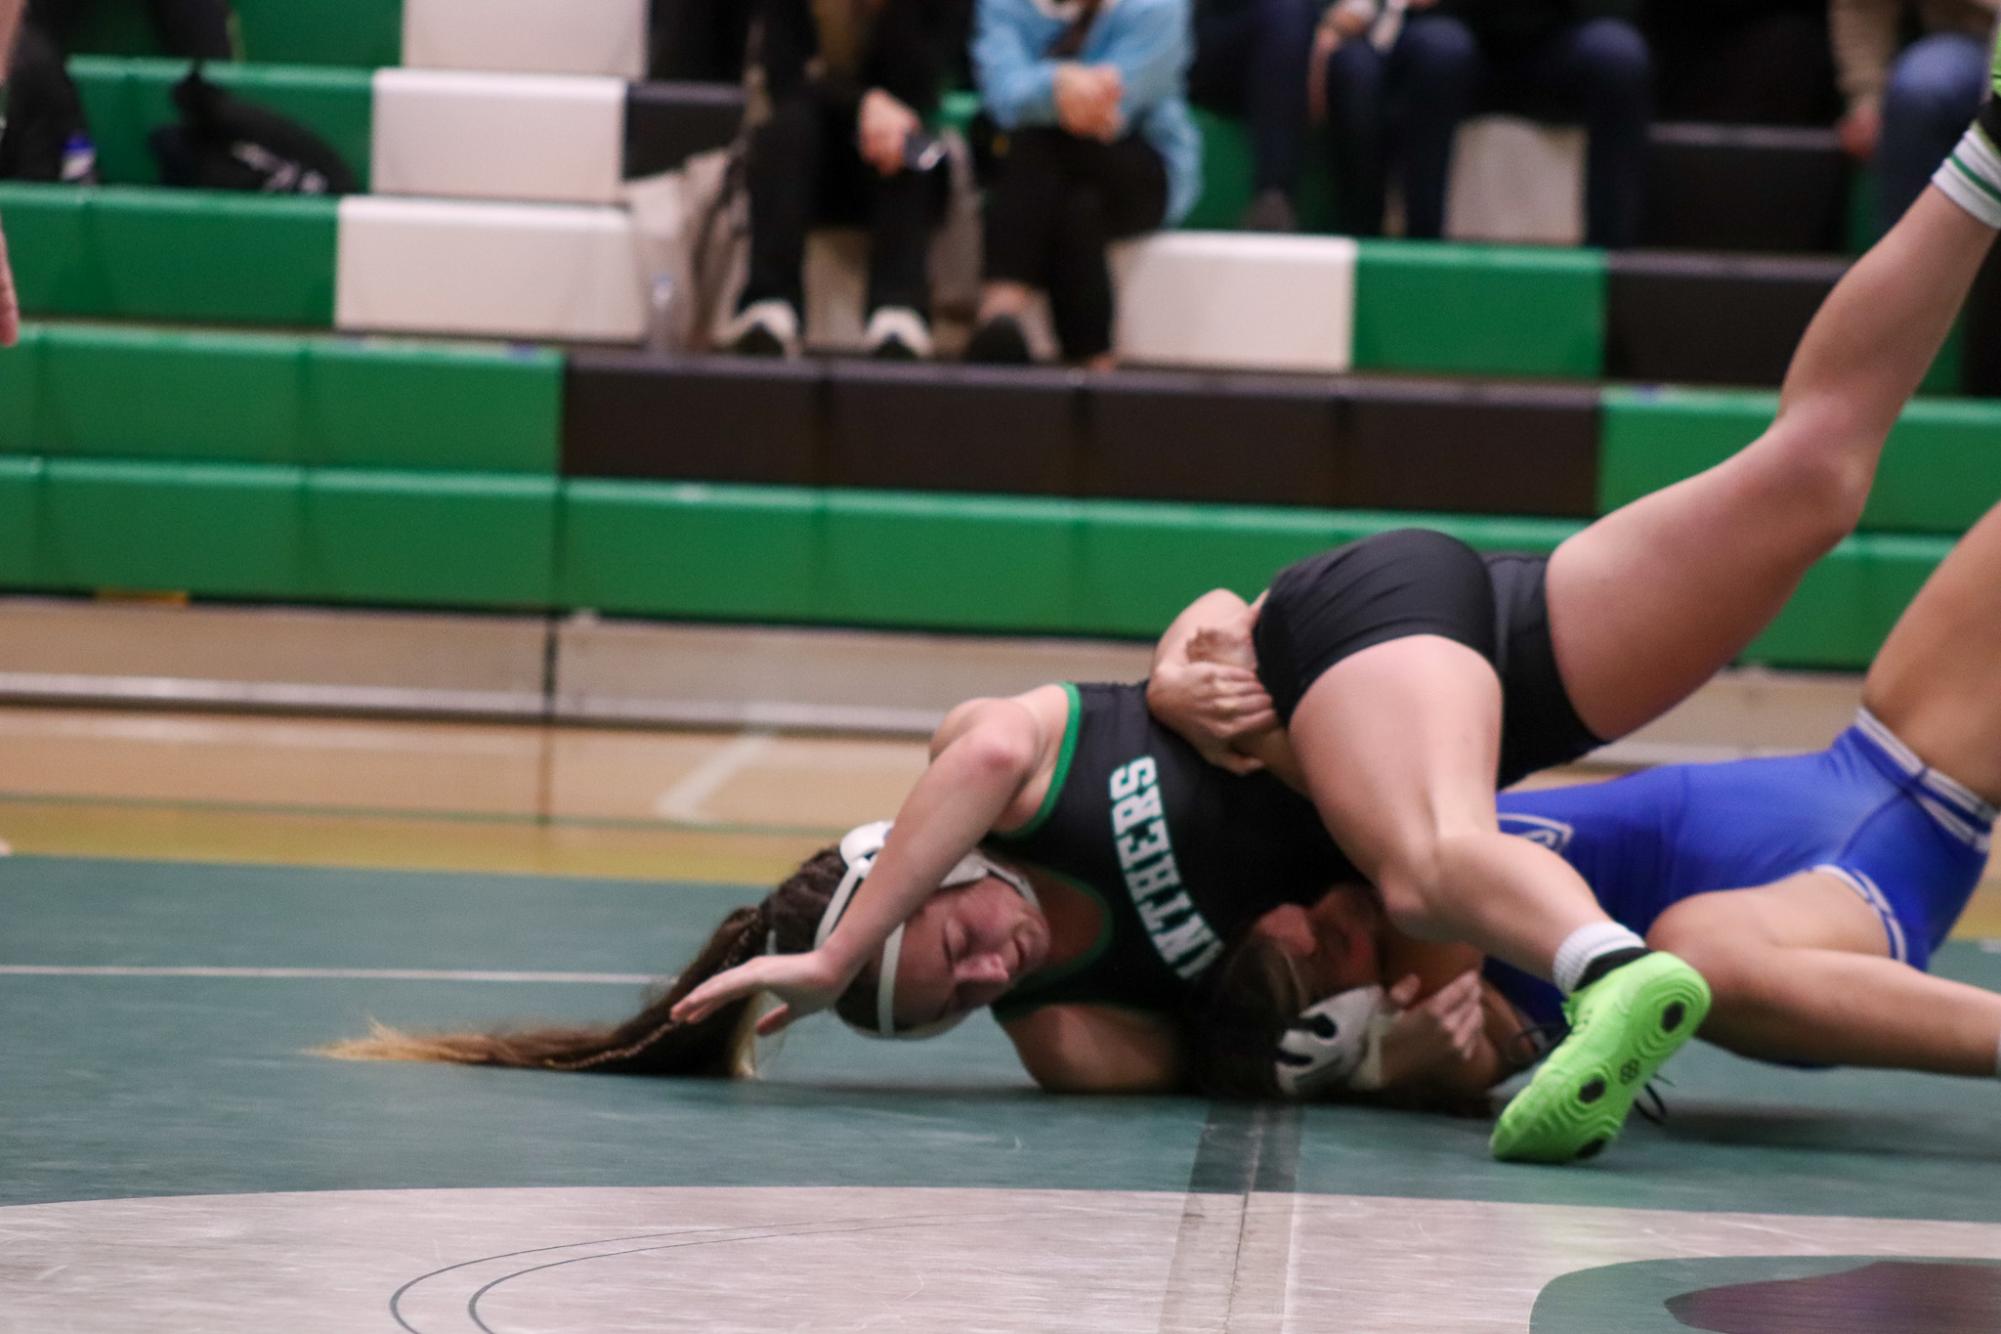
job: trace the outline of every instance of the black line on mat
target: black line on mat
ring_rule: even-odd
[[[1227,1329],[1243,1257],[1244,1229],[1252,1193],[1291,1194],[1296,1180],[1301,1130],[1299,1108],[1288,1104],[1219,1102],[1212,1104],[1199,1139],[1164,1297],[1160,1326],[1161,1334],[1190,1334]]]

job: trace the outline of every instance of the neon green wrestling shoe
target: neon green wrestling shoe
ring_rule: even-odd
[[[1657,951],[1617,967],[1567,999],[1564,1008],[1571,1032],[1548,1056],[1532,1080],[1506,1106],[1489,1141],[1493,1156],[1504,1161],[1560,1163],[1594,1157],[1616,1137],[1638,1093],[1664,1062],[1694,1034],[1711,1006],[1710,989],[1698,973],[1675,955]]]

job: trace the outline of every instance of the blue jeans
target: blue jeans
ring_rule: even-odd
[[[1199,8],[1195,24],[1196,54],[1189,76],[1190,99],[1198,104],[1228,112],[1242,111],[1251,132],[1256,190],[1290,190],[1296,185],[1301,167],[1307,118],[1307,72],[1318,9],[1312,0],[1244,0],[1230,9]]]
[[[1424,13],[1413,16],[1387,54],[1361,41],[1348,41],[1330,57],[1327,74],[1336,174],[1343,198],[1343,222],[1362,235],[1380,231],[1388,161],[1395,160],[1403,187],[1406,235],[1430,238],[1442,234],[1453,138],[1461,122],[1476,109],[1507,111],[1549,122],[1584,125],[1588,135],[1586,170],[1586,241],[1609,248],[1631,245],[1637,237],[1652,95],[1651,63],[1645,39],[1623,20],[1599,19],[1558,26],[1537,42],[1505,53],[1484,50],[1468,26],[1453,16]]]
[[[1878,216],[1880,232],[1889,230],[1921,193],[1934,171],[1952,150],[1976,112],[1988,75],[1988,51],[1980,39],[1959,33],[1934,33],[1912,44],[1894,61],[1882,105],[1882,127],[1875,162],[1879,177]]]

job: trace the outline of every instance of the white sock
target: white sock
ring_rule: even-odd
[[[1989,227],[2001,229],[2001,154],[1982,128],[1976,125],[1968,129],[1957,146],[1935,173],[1932,182],[1939,190],[1979,221]]]
[[[1643,939],[1629,929],[1615,922],[1605,921],[1577,928],[1559,946],[1552,967],[1553,981],[1566,994],[1575,991],[1583,975],[1596,959],[1610,952],[1646,947]]]

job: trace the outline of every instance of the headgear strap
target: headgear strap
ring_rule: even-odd
[[[839,848],[847,868],[818,924],[813,944],[816,949],[825,943],[851,903],[855,893],[872,868],[892,828],[890,821],[880,821],[856,827],[841,838]],[[895,986],[905,928],[901,922],[884,941],[877,991],[876,1022],[874,1029],[850,1022],[850,1027],[866,1036],[914,1040],[938,1035],[957,1025],[966,1017],[963,1013],[909,1029],[897,1030],[894,1019]],[[992,875],[1008,884],[1032,906],[1039,907],[1037,896],[1024,877],[973,852],[960,860],[942,879],[939,889],[960,887]]]

